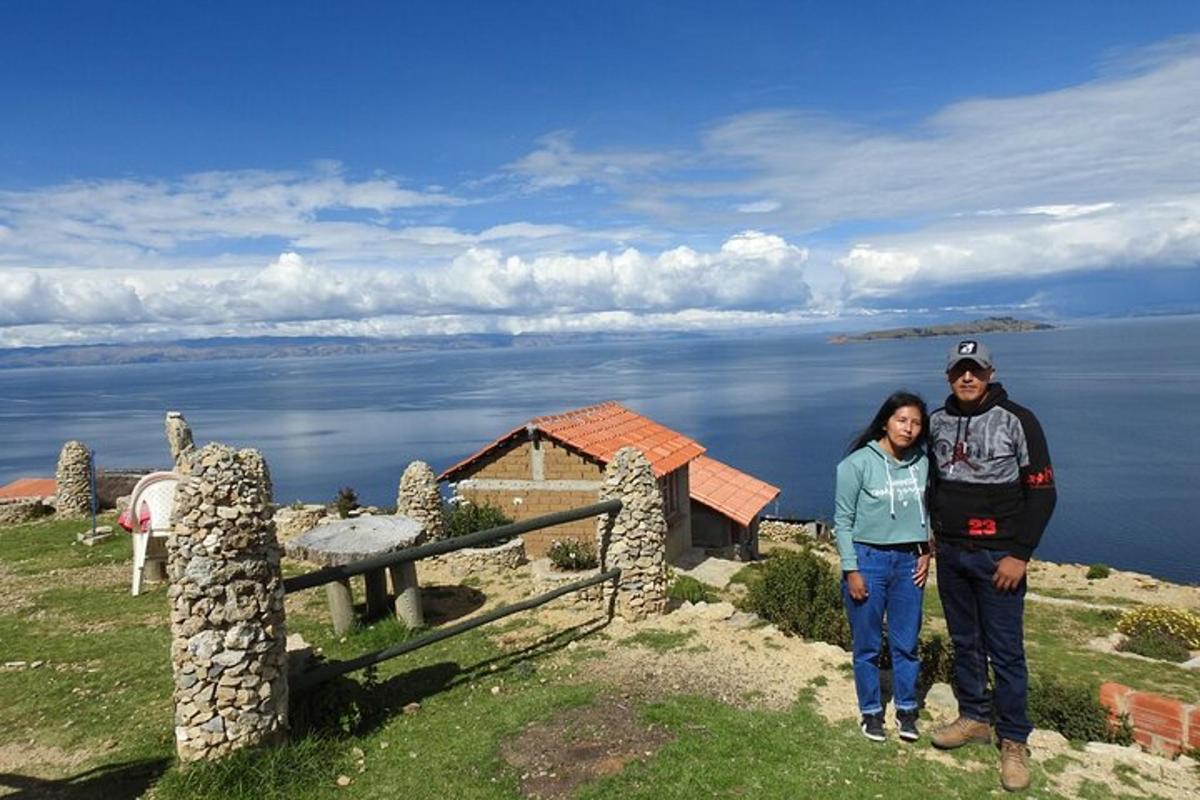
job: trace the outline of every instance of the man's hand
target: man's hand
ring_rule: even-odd
[[[846,577],[849,594],[854,601],[860,602],[866,599],[869,595],[866,583],[859,571],[855,570],[846,572]]]
[[[1026,573],[1027,563],[1021,559],[1011,556],[1004,556],[996,565],[992,580],[993,586],[1000,592],[1013,592],[1017,590]]]
[[[918,556],[913,577],[913,581],[916,586],[923,588],[927,580],[931,561],[931,554],[927,553]]]

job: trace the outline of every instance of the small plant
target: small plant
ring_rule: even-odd
[[[1126,718],[1114,721],[1106,707],[1100,703],[1098,689],[1094,686],[1084,683],[1070,683],[1047,677],[1031,681],[1028,694],[1028,711],[1031,721],[1037,726],[1056,730],[1068,739],[1075,741],[1098,741],[1126,745],[1132,743],[1132,730]]]
[[[693,577],[685,575],[678,575],[670,585],[667,592],[669,598],[675,600],[694,603],[711,601],[713,598],[705,585]]]
[[[1187,643],[1180,638],[1166,631],[1160,630],[1149,630],[1140,632],[1129,637],[1118,646],[1118,650],[1137,654],[1150,658],[1180,663],[1189,660],[1191,654]]]
[[[456,495],[444,508],[446,536],[450,538],[463,536],[501,526],[510,524],[514,521],[507,516],[497,507],[488,503],[478,504]]]
[[[336,510],[340,518],[347,518],[352,510],[359,508],[358,497],[357,492],[351,487],[347,486],[339,489],[334,504]]]
[[[1111,573],[1111,569],[1108,565],[1101,563],[1089,565],[1086,575],[1086,580],[1097,580],[1109,577]]]
[[[785,632],[806,638],[825,641],[844,648],[849,647],[851,639],[848,621],[842,607],[839,579],[832,566],[810,550],[780,554],[767,560],[759,571],[761,579],[749,585],[746,603],[747,607]]]
[[[1124,613],[1117,624],[1117,630],[1131,639],[1153,633],[1167,634],[1181,641],[1190,649],[1200,649],[1200,614],[1189,610],[1164,606],[1145,606],[1131,609]]]
[[[596,568],[598,561],[594,546],[590,543],[574,538],[553,540],[548,552],[549,559],[554,566],[561,570],[574,571]]]

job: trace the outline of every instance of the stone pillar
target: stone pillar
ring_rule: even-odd
[[[635,619],[664,612],[667,607],[665,554],[667,531],[662,499],[650,463],[642,453],[633,447],[625,447],[618,451],[605,469],[600,500],[620,499],[624,506],[616,516],[607,515],[598,518],[598,549],[601,572],[617,567],[622,570],[616,601],[617,612],[629,618]],[[604,598],[608,601],[613,590],[612,583],[604,583]]]
[[[172,639],[171,654],[174,678],[175,738],[181,761],[214,760],[244,747],[275,743],[286,737],[288,700],[284,598],[279,549],[275,536],[266,464],[257,450],[236,450],[214,443],[185,454],[187,477],[176,490],[173,535],[167,540]]]
[[[442,504],[436,478],[429,465],[421,461],[413,461],[404,471],[399,486],[397,500],[397,513],[409,516],[416,520],[422,525],[424,541],[436,541],[445,538],[445,524],[442,511]]]
[[[166,437],[173,462],[178,465],[185,454],[194,449],[194,443],[191,429],[182,413],[177,411],[168,411],[165,420],[165,427]]]
[[[60,453],[56,471],[56,510],[59,515],[69,517],[82,517],[90,514],[92,498],[92,475],[91,452],[83,443],[73,440],[65,443]]]

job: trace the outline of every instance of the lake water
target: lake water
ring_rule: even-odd
[[[697,338],[623,344],[413,353],[344,357],[0,370],[0,484],[24,475],[52,475],[61,442],[76,437],[95,449],[101,467],[162,465],[168,460],[162,423],[166,409],[183,410],[200,442],[215,440],[262,449],[274,476],[277,502],[330,500],[340,486],[355,486],[365,503],[390,504],[404,465],[418,458],[441,470],[531,417],[612,399],[701,441],[712,455],[784,489],[774,513],[800,517],[831,516],[834,468],[854,429],[867,423],[887,392],[902,386],[919,392],[936,407],[948,391],[941,373],[948,339],[926,339],[834,346],[821,335],[776,333],[719,339]],[[1200,582],[1200,535],[1191,527],[1200,483],[1200,354],[1200,317],[1184,317],[1093,323],[1048,332],[987,336],[1011,399],[1035,410],[1046,431],[1059,485],[1059,506],[1037,555],[1055,561],[1101,562],[1189,582]]]

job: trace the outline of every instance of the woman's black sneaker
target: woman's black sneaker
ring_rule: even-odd
[[[896,721],[899,732],[899,736],[902,740],[909,741],[917,741],[919,738],[919,733],[917,725],[918,713],[916,710],[897,710],[896,717]]]
[[[872,741],[881,742],[886,741],[886,735],[884,729],[884,718],[882,713],[876,714],[866,714],[862,716],[861,729],[864,736]]]

